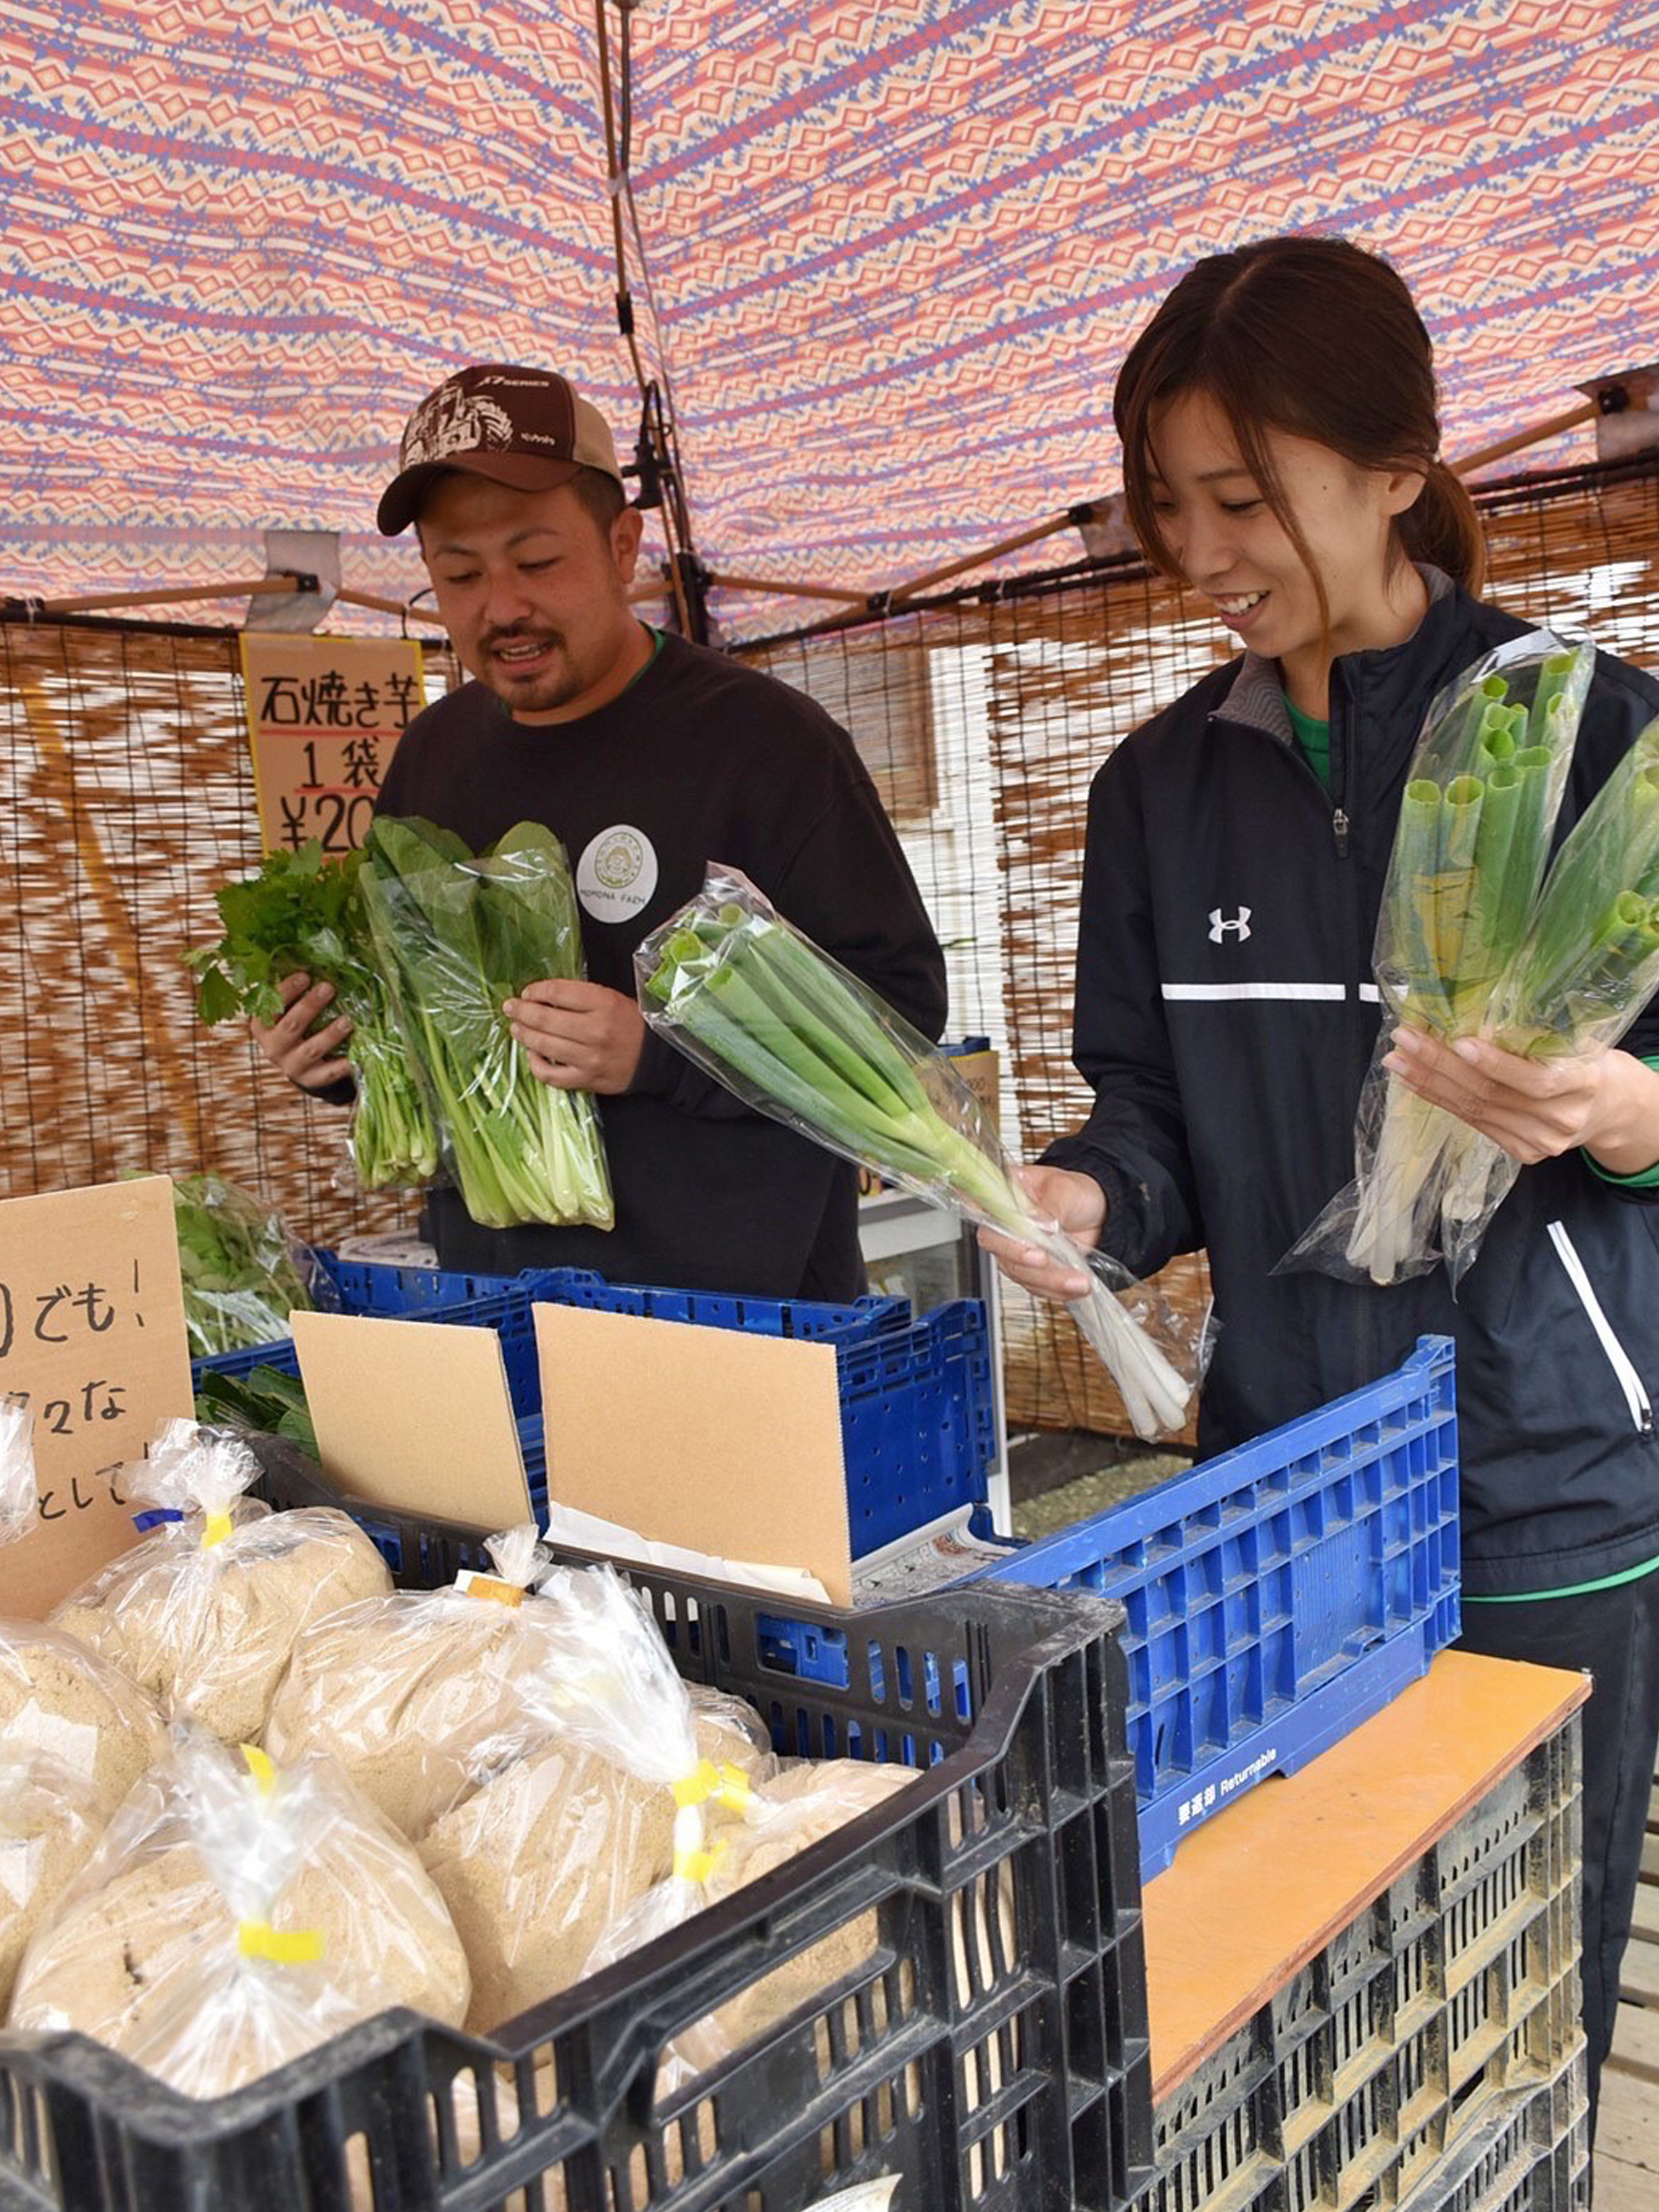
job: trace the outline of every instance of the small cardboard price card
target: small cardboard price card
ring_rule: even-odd
[[[347,1497],[428,1517],[498,1530],[531,1520],[531,1502],[499,1336],[488,1327],[298,1311],[290,1322],[324,1470],[335,1488]]]
[[[365,640],[244,633],[241,639],[243,675],[262,842],[265,850],[295,850],[315,836],[328,854],[343,854],[362,845],[380,786],[402,731],[424,705],[422,656],[419,643],[406,640]]]
[[[839,1607],[852,1604],[850,1541],[836,1354],[832,1345],[645,1317],[538,1304],[532,1306],[539,1356],[550,1500],[685,1552],[811,1574]]]
[[[38,1510],[34,1525],[19,1541],[0,1547],[0,1617],[40,1619],[96,1568],[137,1540],[120,1474],[125,1463],[141,1459],[155,1431],[167,1419],[191,1416],[193,1401],[170,1181],[151,1178],[0,1201],[0,1395],[25,1406],[33,1415]]]

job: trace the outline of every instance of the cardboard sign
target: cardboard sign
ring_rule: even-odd
[[[533,1517],[499,1338],[490,1328],[295,1311],[290,1322],[322,1464],[335,1488],[357,1499],[497,1532]]]
[[[125,1463],[141,1459],[154,1432],[167,1419],[191,1415],[193,1401],[170,1181],[154,1177],[0,1202],[0,1395],[25,1403],[33,1413],[39,1518],[18,1542],[0,1546],[0,1615],[37,1620],[102,1564],[137,1540],[121,1472]]]
[[[842,1607],[852,1603],[850,1544],[836,1351],[831,1345],[566,1307],[532,1307],[540,1362],[550,1499],[636,1530],[647,1539],[737,1560],[807,1571]]]
[[[993,1129],[1000,1132],[1000,1065],[999,1054],[993,1049],[951,1054],[949,1065],[984,1107]]]
[[[330,855],[343,854],[363,842],[381,781],[403,730],[425,703],[422,656],[419,643],[405,640],[355,640],[298,635],[258,635],[244,631],[241,640],[242,665],[262,843],[266,850],[295,850],[314,836]]]

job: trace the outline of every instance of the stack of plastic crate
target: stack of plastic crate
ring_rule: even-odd
[[[319,1255],[334,1302],[347,1313],[491,1328],[499,1338],[532,1503],[539,1509],[546,1498],[545,1451],[532,1305],[542,1302],[830,1344],[836,1350],[853,1556],[870,1554],[951,1515],[985,1506],[988,1470],[997,1453],[996,1411],[986,1310],[977,1301],[956,1301],[915,1320],[902,1298],[875,1296],[841,1304],[614,1284],[586,1270],[533,1270],[510,1279],[341,1261],[325,1251]],[[194,1373],[243,1374],[261,1364],[297,1376],[300,1365],[291,1338],[197,1361]]]
[[[1587,2110],[1579,1999],[1580,1768],[1577,1717],[1534,1749],[1155,2109],[1155,2177],[1135,2201],[1134,2212],[1580,2212],[1588,2201]]]

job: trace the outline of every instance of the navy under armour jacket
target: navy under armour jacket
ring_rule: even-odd
[[[1613,1574],[1659,1556],[1659,1452],[1652,1409],[1659,1362],[1659,1196],[1610,1186],[1577,1152],[1522,1170],[1454,1297],[1443,1269],[1385,1289],[1272,1270],[1352,1174],[1355,1107],[1377,1039],[1381,1009],[1370,966],[1375,927],[1407,768],[1431,696],[1493,646],[1528,628],[1425,571],[1432,603],[1410,641],[1337,659],[1331,676],[1331,788],[1328,793],[1294,739],[1274,667],[1249,654],[1222,667],[1119,745],[1097,775],[1091,795],[1078,960],[1073,1059],[1097,1096],[1090,1121],[1044,1157],[1095,1176],[1109,1202],[1103,1248],[1145,1276],[1179,1253],[1208,1250],[1221,1328],[1202,1401],[1199,1448],[1208,1456],[1396,1368],[1425,1332],[1456,1340],[1465,1587],[1476,1596],[1551,1590]],[[1659,684],[1599,655],[1558,833],[1562,836],[1659,706]],[[1659,1054],[1659,1005],[1623,1041],[1626,1051]]]

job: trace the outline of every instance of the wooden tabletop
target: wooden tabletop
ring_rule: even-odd
[[[1559,1728],[1590,1692],[1585,1675],[1449,1650],[1435,1659],[1426,1677],[1294,1777],[1272,1777],[1185,1839],[1169,1869],[1144,1891],[1153,2096],[1166,2097],[1505,1774]]]

